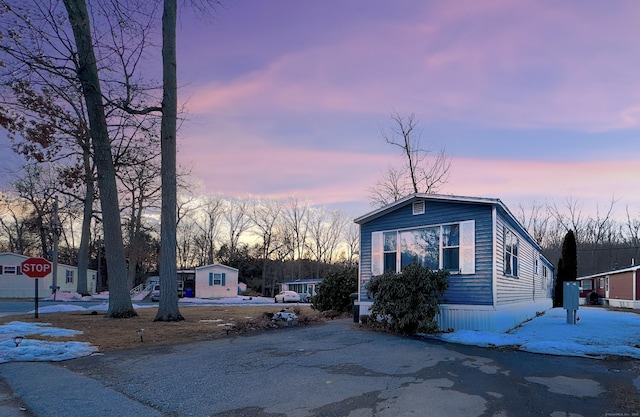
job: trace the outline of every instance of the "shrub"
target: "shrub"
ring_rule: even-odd
[[[435,317],[439,311],[438,298],[442,297],[448,286],[449,271],[440,270],[433,271],[414,262],[404,268],[402,272],[398,274],[389,271],[370,280],[366,288],[374,298],[374,302],[370,310],[371,319],[379,320],[391,330],[397,333],[407,335],[413,335],[419,332],[432,332],[438,329]]]
[[[320,311],[334,310],[340,312],[350,312],[352,308],[352,301],[349,296],[357,291],[357,276],[358,278],[357,268],[341,268],[329,271],[317,288],[317,293],[313,298],[312,303],[312,307]]]

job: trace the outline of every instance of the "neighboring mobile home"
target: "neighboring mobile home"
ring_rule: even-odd
[[[238,294],[238,269],[220,264],[213,264],[195,268],[195,292],[194,296],[198,298],[213,298],[236,297]]]
[[[290,281],[286,281],[282,283],[282,291],[288,290],[297,292],[301,297],[301,301],[306,301],[312,298],[317,294],[317,290],[318,286],[323,280],[319,278],[314,279],[299,279]]]
[[[589,303],[590,294],[595,291],[598,297],[598,303],[614,307],[619,307],[636,309],[640,309],[640,272],[640,265],[637,265],[578,278],[581,290],[580,294],[581,298],[581,303]]]
[[[21,263],[31,257],[18,254],[5,252],[0,254],[0,298],[34,298],[35,294],[35,279],[22,274]],[[75,266],[64,265],[59,263],[57,267],[57,272],[56,276],[58,291],[77,293],[78,268]],[[38,279],[38,297],[45,298],[51,295],[52,291],[50,287],[53,285],[53,274],[51,273],[43,278]],[[93,270],[87,270],[87,289],[90,294],[95,294],[96,290],[96,281],[97,271]]]
[[[541,248],[499,199],[422,194],[413,194],[354,220],[360,227],[359,297],[358,302],[360,316],[367,315],[373,302],[365,287],[370,278],[389,270],[399,273],[404,266],[416,259],[433,269],[445,269],[450,272],[449,287],[440,303],[440,313],[437,319],[440,329],[506,331],[552,307],[552,294],[554,279],[554,267],[542,254]]]

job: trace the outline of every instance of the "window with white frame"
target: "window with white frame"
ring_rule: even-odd
[[[414,261],[433,270],[440,269],[445,269],[455,274],[475,274],[475,221],[471,220],[458,223],[436,225],[425,227],[372,233],[372,275],[379,275],[386,271],[399,272]]]
[[[209,275],[209,286],[219,285],[221,286],[225,286],[226,284],[226,274],[224,273],[216,273],[210,272]]]
[[[66,282],[67,284],[75,282],[74,281],[74,271],[72,270],[66,270]]]
[[[504,275],[514,277],[518,277],[518,256],[519,240],[515,233],[509,229],[505,228],[504,233]]]
[[[536,257],[534,260],[534,274],[539,274],[539,259]]]

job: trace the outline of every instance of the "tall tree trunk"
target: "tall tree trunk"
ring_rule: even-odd
[[[163,94],[161,129],[161,169],[162,191],[161,234],[160,265],[160,301],[158,311],[154,321],[179,321],[184,320],[178,309],[176,258],[176,220],[177,198],[176,171],[176,141],[177,119],[177,70],[176,47],[176,28],[177,6],[176,0],[164,0],[164,7],[162,21]]]
[[[127,283],[125,250],[123,245],[118,196],[111,150],[95,55],[92,42],[89,16],[85,0],[64,0],[65,5],[74,35],[78,55],[77,70],[78,77],[82,84],[82,89],[87,109],[90,132],[94,148],[94,158],[97,171],[97,182],[100,192],[100,200],[103,217],[103,226],[107,268],[109,276],[109,308],[107,312],[107,317],[122,318],[138,315],[133,308]]]
[[[87,280],[87,275],[89,252],[89,247],[91,232],[91,222],[93,213],[94,189],[94,183],[90,160],[89,150],[83,147],[83,161],[85,172],[86,195],[84,201],[81,239],[78,251],[78,270],[77,293],[84,295],[89,295]]]

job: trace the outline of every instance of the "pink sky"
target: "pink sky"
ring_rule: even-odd
[[[521,203],[577,197],[592,205],[618,198],[621,211],[626,204],[640,211],[638,156],[639,152],[640,90],[639,3],[634,1],[603,2],[597,1],[429,1],[375,2],[365,1],[304,3],[293,0],[268,2],[251,0],[228,2],[208,19],[198,19],[185,10],[179,30],[179,71],[182,82],[181,96],[189,113],[181,131],[179,159],[201,178],[208,192],[232,195],[296,195],[317,204],[346,208],[358,216],[369,210],[367,192],[390,163],[398,161],[395,151],[381,139],[380,131],[391,126],[390,112],[415,113],[422,129],[423,141],[436,149],[444,147],[452,160],[451,177],[442,193],[500,198],[511,207]]]

